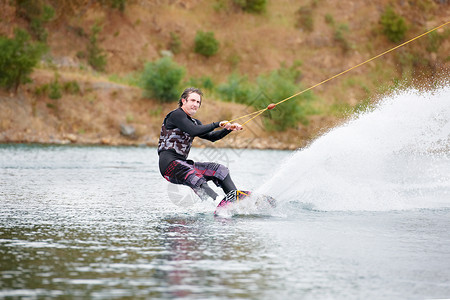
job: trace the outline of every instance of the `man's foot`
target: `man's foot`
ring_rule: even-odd
[[[218,205],[217,208],[223,208],[229,206],[231,203],[238,202],[251,194],[251,192],[247,191],[233,190],[228,193],[225,196]],[[216,209],[215,213],[215,215],[217,211]]]

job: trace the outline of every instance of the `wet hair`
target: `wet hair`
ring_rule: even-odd
[[[179,107],[183,106],[182,99],[187,99],[190,94],[193,93],[198,93],[196,94],[200,95],[200,101],[202,98],[203,94],[201,90],[197,88],[193,87],[188,87],[190,88],[186,88],[181,95],[179,101]],[[201,101],[200,104],[201,106]]]

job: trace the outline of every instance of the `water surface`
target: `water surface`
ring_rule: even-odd
[[[33,298],[65,296],[111,299],[124,297],[162,299],[178,298],[309,299],[344,298],[406,299],[441,298],[449,295],[450,261],[450,211],[446,208],[372,212],[356,211],[321,211],[305,208],[303,204],[294,201],[283,204],[273,215],[242,215],[229,218],[214,218],[212,203],[198,203],[188,207],[175,205],[168,195],[168,186],[155,169],[157,157],[153,148],[57,147],[3,145],[0,149],[1,159],[0,226],[1,296],[27,296]],[[250,187],[269,177],[262,167],[257,173],[235,166],[241,158],[251,164],[261,160],[274,161],[291,153],[280,151],[250,151],[236,155],[234,150],[221,150],[237,160],[229,168],[238,170],[235,178]]]

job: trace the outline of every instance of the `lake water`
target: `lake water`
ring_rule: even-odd
[[[450,298],[450,97],[448,89],[430,94],[406,92],[385,100],[375,110],[325,134],[307,148],[297,152],[223,149],[192,149],[191,157],[198,160],[209,158],[227,165],[239,187],[275,196],[279,204],[275,210],[259,213],[243,206],[237,215],[213,217],[213,202],[201,202],[186,188],[168,184],[158,172],[156,148],[0,145],[0,298],[44,299],[48,298],[137,299],[423,299]]]

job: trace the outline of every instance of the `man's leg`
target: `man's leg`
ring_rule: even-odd
[[[207,180],[193,165],[185,161],[177,160],[171,163],[164,174],[164,177],[170,182],[176,184],[181,184],[186,185],[192,188],[197,195],[204,201],[208,196],[215,200],[217,198],[218,194],[207,185]]]
[[[202,184],[201,184],[199,188],[195,189],[193,189],[196,194],[199,195],[200,198],[204,199],[205,197],[205,195],[210,197],[214,200],[217,198],[218,194],[208,186],[207,182],[206,181]]]
[[[208,162],[195,162],[194,166],[198,173],[202,175],[207,180],[212,180],[216,185],[221,187],[226,195],[230,190],[235,190],[237,189],[235,185],[230,176],[228,168],[220,164]]]
[[[237,189],[234,183],[231,178],[230,174],[228,174],[222,182],[219,182],[219,183],[221,187],[227,195],[230,191],[234,190],[238,190]]]

